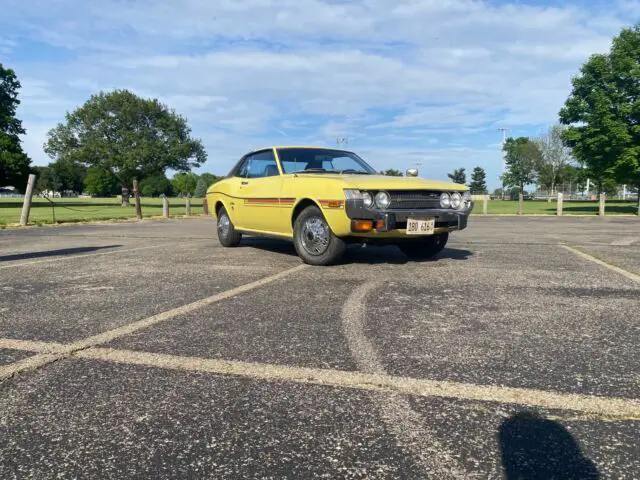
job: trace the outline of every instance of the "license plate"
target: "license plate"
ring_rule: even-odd
[[[435,218],[419,219],[415,219],[409,218],[407,221],[406,235],[433,235],[435,226]]]

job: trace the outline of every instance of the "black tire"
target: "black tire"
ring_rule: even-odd
[[[236,231],[234,226],[224,207],[221,207],[218,213],[216,225],[217,228],[218,238],[221,244],[225,247],[234,247],[238,246],[242,238],[242,234]],[[225,224],[227,228],[224,228]]]
[[[431,236],[419,241],[409,241],[397,245],[404,254],[411,258],[426,259],[430,259],[438,255],[444,248],[448,240],[449,233],[443,233]]]
[[[303,262],[311,265],[324,266],[336,263],[342,256],[346,249],[346,243],[334,235],[326,221],[320,209],[315,206],[309,206],[302,211],[295,220],[294,225],[293,239],[296,252]],[[316,249],[312,248],[315,244],[319,247]],[[315,233],[310,229],[316,229]],[[326,238],[326,242],[322,240]]]

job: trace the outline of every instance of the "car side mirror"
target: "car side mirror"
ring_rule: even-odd
[[[406,176],[417,177],[418,175],[418,169],[414,168],[408,168],[406,172]]]

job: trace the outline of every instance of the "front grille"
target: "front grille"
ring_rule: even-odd
[[[414,191],[408,191],[390,191],[388,192],[391,198],[390,209],[400,209],[398,210],[415,209],[440,208],[440,196],[441,192],[420,190]]]

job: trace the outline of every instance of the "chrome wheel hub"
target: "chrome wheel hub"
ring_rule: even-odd
[[[303,223],[301,234],[301,241],[302,245],[307,252],[312,255],[321,255],[328,249],[330,235],[329,228],[324,219],[317,217],[310,217]]]
[[[227,215],[223,215],[218,219],[217,226],[219,234],[223,237],[227,236],[230,229],[230,221],[228,216]]]

